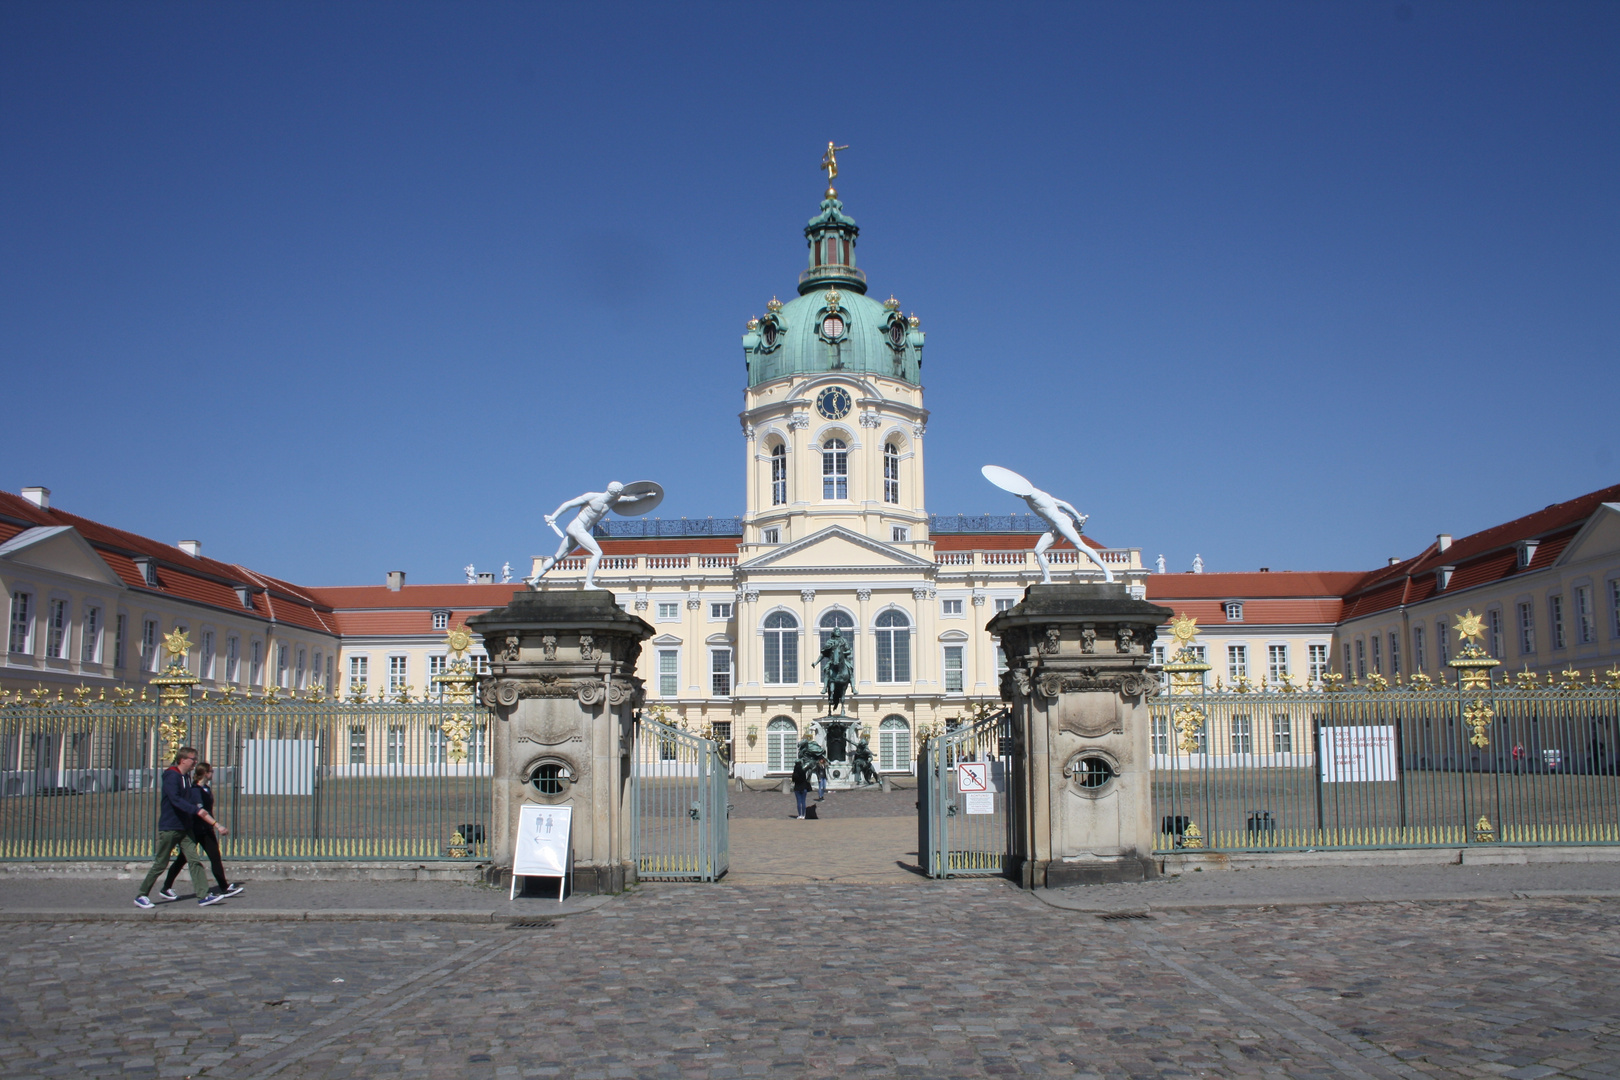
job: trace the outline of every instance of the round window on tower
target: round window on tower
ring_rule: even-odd
[[[828,314],[822,324],[822,335],[829,340],[838,340],[845,334],[845,322],[839,314]]]
[[[890,344],[897,349],[904,347],[906,340],[906,326],[903,319],[895,318],[890,323],[888,330],[888,336]]]
[[[770,320],[765,322],[762,327],[762,336],[766,349],[774,348],[777,342],[778,336],[778,328],[774,320]]]

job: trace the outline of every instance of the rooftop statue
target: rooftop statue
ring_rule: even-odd
[[[625,485],[613,480],[603,492],[587,492],[563,503],[551,514],[545,516],[544,520],[562,540],[554,555],[544,559],[539,570],[525,581],[533,588],[538,588],[540,579],[560,562],[576,545],[592,553],[586,569],[585,589],[601,589],[593,580],[604,553],[590,531],[612,510],[623,516],[638,516],[651,511],[661,502],[664,492],[660,485],[648,480]],[[573,506],[581,510],[565,528],[559,528],[555,520]],[[619,509],[622,504],[637,504],[634,510]]]
[[[829,715],[841,708],[844,696],[853,678],[852,655],[850,642],[842,636],[840,629],[835,627],[822,645],[819,658],[811,663],[813,667],[820,666],[823,691],[828,699]]]
[[[822,160],[821,168],[828,172],[828,183],[827,198],[836,198],[836,192],[833,183],[838,174],[838,164],[836,158],[836,152],[849,149],[849,146],[835,146],[834,141],[829,141],[827,148]]]
[[[985,465],[980,471],[991,483],[1024,499],[1034,514],[1049,525],[1035,545],[1034,552],[1043,574],[1043,584],[1051,584],[1050,566],[1045,553],[1055,542],[1059,534],[1070,541],[1082,555],[1089,559],[1103,571],[1105,581],[1111,583],[1115,580],[1112,572],[1092,549],[1081,540],[1080,531],[1089,517],[1079,512],[1073,505],[1036,487],[1021,475],[999,466]]]

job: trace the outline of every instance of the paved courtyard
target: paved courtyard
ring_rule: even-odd
[[[0,924],[0,1068],[7,1077],[506,1077],[973,1076],[1620,1077],[1620,900],[1599,897],[1162,910],[1139,920],[1057,909],[996,879],[939,883],[914,878],[888,881],[646,886],[595,909],[534,928],[421,921],[247,922],[15,922]]]

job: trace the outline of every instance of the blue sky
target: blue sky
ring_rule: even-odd
[[[0,9],[0,487],[51,486],[57,506],[307,584],[371,584],[393,568],[432,582],[550,550],[542,513],[609,478],[661,480],[667,517],[741,512],[742,324],[795,286],[827,139],[849,144],[839,184],[874,292],[895,293],[926,329],[928,507],[938,513],[1023,510],[977,475],[986,460],[1013,467],[1091,514],[1089,533],[1185,569],[1199,552],[1210,569],[1357,569],[1620,480],[1614,433],[1620,362],[1620,4],[1444,4],[1405,3],[911,5],[7,4]]]

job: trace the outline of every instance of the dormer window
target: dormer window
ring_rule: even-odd
[[[1229,601],[1224,604],[1225,617],[1230,622],[1238,622],[1243,620],[1243,602]]]
[[[896,318],[890,322],[888,329],[889,344],[896,349],[902,349],[906,342],[906,325],[904,319]]]
[[[1526,540],[1518,543],[1518,558],[1517,565],[1519,569],[1527,569],[1532,562],[1539,544],[1538,540]]]
[[[147,586],[156,588],[159,584],[156,568],[156,561],[149,557],[137,557],[132,560],[142,576],[142,581]]]
[[[449,626],[450,612],[444,610],[432,611],[432,629],[437,630],[447,630]]]
[[[1436,585],[1437,591],[1444,591],[1449,585],[1455,566],[1441,566],[1436,572]]]
[[[773,320],[764,322],[761,329],[761,336],[766,349],[774,349],[777,343],[779,332],[777,324]]]
[[[243,585],[239,585],[234,588],[243,609],[252,610],[253,608],[252,591],[250,587]]]
[[[822,325],[822,336],[830,341],[838,340],[844,336],[846,328],[844,321],[839,314],[828,314],[824,319]]]

